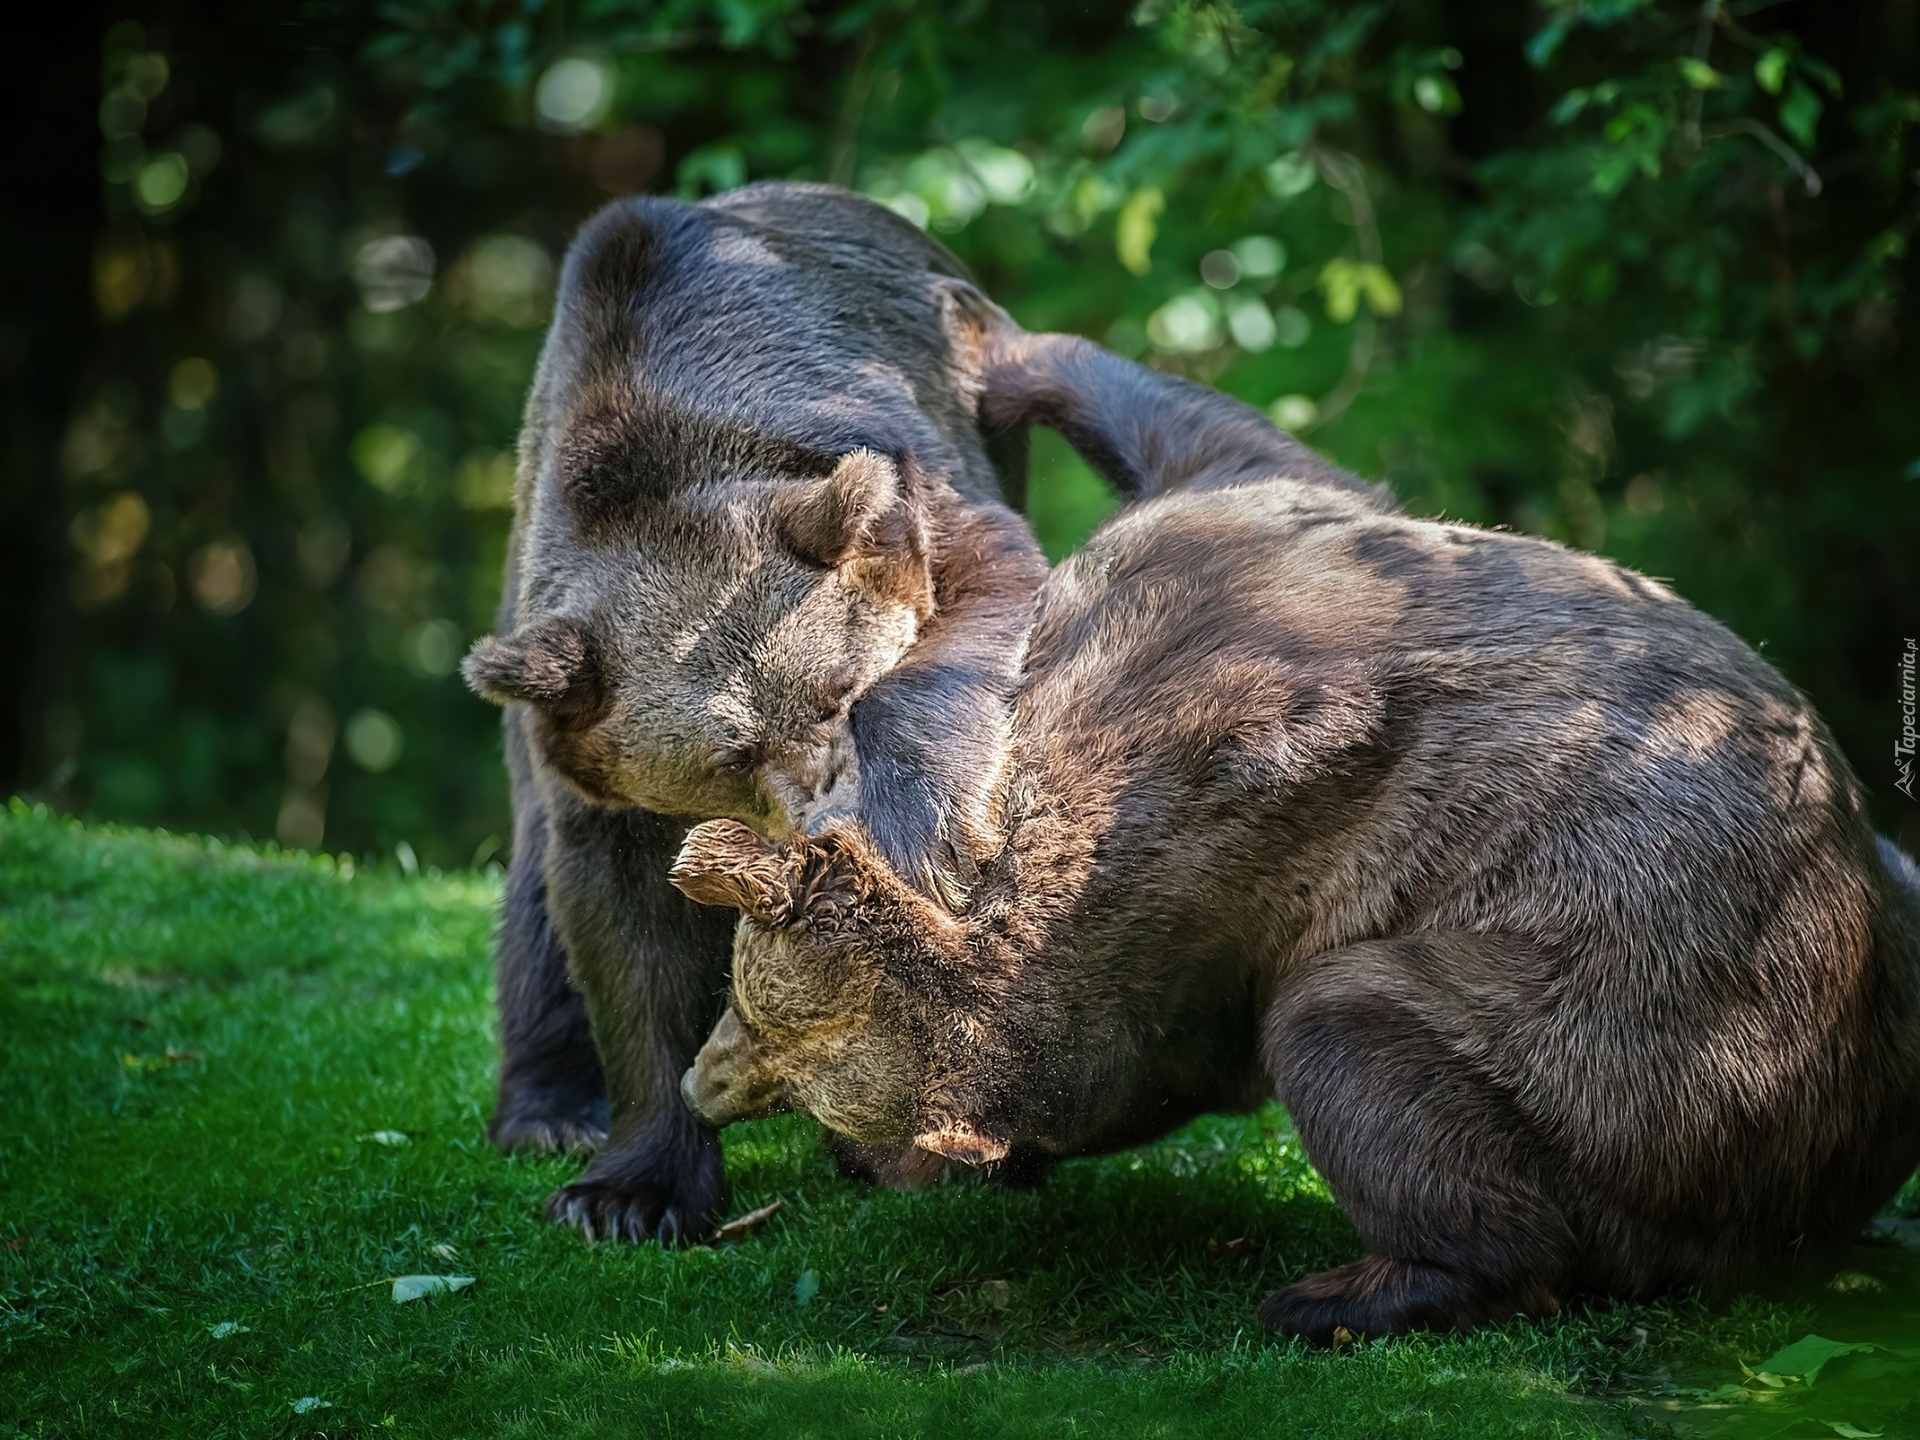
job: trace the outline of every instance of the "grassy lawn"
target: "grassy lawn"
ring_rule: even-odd
[[[1920,1433],[1920,1262],[1897,1244],[1860,1248],[1854,1271],[1768,1296],[1587,1309],[1460,1339],[1411,1338],[1323,1354],[1271,1341],[1252,1323],[1253,1306],[1273,1286],[1355,1253],[1355,1239],[1278,1113],[1200,1123],[1147,1150],[1062,1167],[1037,1194],[951,1184],[914,1197],[870,1191],[838,1178],[809,1124],[787,1119],[738,1128],[726,1137],[738,1212],[781,1200],[779,1213],[746,1239],[682,1252],[586,1244],[540,1219],[540,1200],[574,1165],[501,1158],[481,1138],[491,1088],[490,931],[498,883],[474,874],[412,878],[160,834],[85,828],[15,804],[0,830],[0,1434],[215,1437],[384,1433],[399,1436],[1408,1436]],[[1833,1359],[1815,1379],[1743,1374],[1811,1331],[1883,1347]],[[459,1292],[396,1304],[391,1280],[417,1274],[473,1276]]]

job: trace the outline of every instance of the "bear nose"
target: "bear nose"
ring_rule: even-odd
[[[697,1067],[690,1067],[683,1074],[679,1087],[682,1100],[688,1110],[696,1117],[711,1124],[717,1123],[709,1113],[707,1108],[713,1098],[698,1081]]]

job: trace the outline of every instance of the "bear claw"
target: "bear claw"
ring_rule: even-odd
[[[488,1128],[488,1138],[499,1149],[506,1152],[550,1153],[565,1156],[579,1156],[593,1153],[605,1143],[608,1134],[605,1102],[600,1102],[597,1115],[592,1112],[568,1115],[520,1115],[495,1118]]]
[[[501,1151],[582,1155],[598,1150],[608,1139],[610,1108],[596,1071],[591,1077],[571,1076],[523,1075],[501,1083],[498,1101],[487,1127],[487,1139]]]
[[[580,1231],[588,1240],[613,1240],[636,1244],[651,1239],[669,1247],[698,1243],[711,1232],[710,1217],[720,1209],[717,1205],[699,1206],[646,1185],[632,1187],[596,1182],[578,1182],[557,1189],[546,1199],[545,1212],[551,1222]]]

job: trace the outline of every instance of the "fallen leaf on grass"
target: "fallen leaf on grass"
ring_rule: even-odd
[[[1871,1343],[1838,1342],[1810,1334],[1779,1351],[1755,1368],[1737,1361],[1745,1379],[1742,1384],[1725,1384],[1713,1390],[1666,1385],[1657,1393],[1686,1398],[1708,1409],[1741,1402],[1763,1402],[1806,1395],[1826,1365],[1848,1356],[1870,1356],[1854,1363],[1848,1373],[1850,1382],[1906,1373],[1908,1353]],[[1838,1428],[1849,1424],[1843,1421],[1817,1421],[1848,1437],[1866,1436],[1874,1432]]]
[[[410,1141],[410,1136],[405,1132],[394,1130],[377,1130],[356,1137],[357,1141],[375,1143],[383,1146],[394,1147],[407,1145]]]
[[[26,1236],[13,1236],[5,1241],[5,1248],[11,1252],[17,1252],[24,1248],[26,1241]]]
[[[709,1237],[709,1243],[718,1244],[745,1236],[763,1224],[782,1207],[783,1201],[776,1200],[768,1205],[759,1208],[717,1227]]]
[[[1757,1372],[1748,1372],[1765,1383],[1778,1386],[1781,1377],[1800,1379],[1805,1385],[1812,1386],[1822,1368],[1832,1361],[1848,1355],[1871,1352],[1877,1347],[1869,1343],[1838,1342],[1811,1334],[1779,1351],[1763,1363]]]
[[[137,1072],[149,1072],[163,1070],[177,1064],[204,1062],[205,1057],[198,1052],[167,1047],[163,1054],[151,1056],[136,1055],[130,1052],[122,1052],[121,1063],[123,1068]]]
[[[804,1307],[817,1295],[820,1285],[817,1270],[809,1269],[802,1273],[794,1284],[793,1293],[796,1304]]]
[[[332,1408],[332,1402],[313,1396],[304,1396],[289,1402],[295,1414],[306,1414],[321,1408]]]
[[[1209,1239],[1207,1248],[1210,1254],[1223,1258],[1234,1259],[1261,1249],[1260,1242],[1244,1236],[1240,1236],[1223,1242],[1216,1239]]]
[[[982,1282],[979,1287],[979,1295],[992,1308],[1003,1310],[1010,1308],[1014,1295],[1012,1283],[1004,1279],[990,1279]]]
[[[230,1320],[215,1323],[207,1326],[210,1336],[215,1339],[226,1339],[236,1334],[250,1333],[250,1328]]]
[[[1826,1425],[1845,1440],[1877,1440],[1884,1435],[1885,1431],[1866,1431],[1844,1421],[1824,1421]]]
[[[426,1297],[458,1291],[474,1284],[476,1277],[468,1276],[410,1275],[395,1278],[392,1282],[392,1299],[395,1304],[405,1303]]]

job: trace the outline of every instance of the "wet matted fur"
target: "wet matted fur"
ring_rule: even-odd
[[[1165,493],[1114,518],[1043,586],[993,790],[1002,841],[958,915],[902,884],[855,820],[778,847],[724,820],[691,831],[674,876],[691,897],[740,909],[731,1009],[683,1083],[689,1104],[717,1123],[790,1102],[860,1142],[987,1164],[1112,1150],[1153,1137],[1201,1111],[1245,1107],[1276,1093],[1369,1249],[1366,1258],[1277,1291],[1261,1308],[1269,1324],[1320,1340],[1545,1313],[1579,1293],[1643,1297],[1849,1238],[1920,1161],[1920,881],[1910,860],[1871,832],[1859,784],[1805,698],[1739,639],[1653,580],[1540,539],[1410,519],[1351,487],[1280,469]],[[1080,344],[1033,340],[1031,385],[1094,437],[1154,432],[1164,385]],[[1114,378],[1058,391],[1059,344],[1079,374]],[[1125,393],[1119,413],[1085,399]]]

